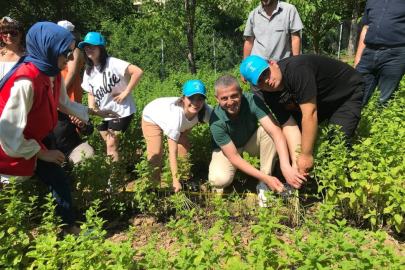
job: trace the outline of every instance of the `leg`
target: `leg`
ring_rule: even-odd
[[[357,89],[347,101],[340,106],[330,118],[329,123],[332,124],[341,126],[341,130],[345,135],[346,143],[350,142],[353,139],[354,133],[357,127],[361,117],[361,113],[363,96],[363,90],[365,86],[362,86]]]
[[[273,140],[261,126],[260,126],[245,145],[243,150],[250,154],[248,155],[259,157],[260,159],[260,171],[270,176],[275,166],[276,161],[277,153],[275,145]]]
[[[375,62],[375,58],[377,55],[377,51],[366,48],[365,48],[362,55],[360,60],[356,68],[363,76],[366,83],[366,88],[364,93],[364,97],[362,102],[364,107],[367,104],[375,89],[378,83],[378,69],[376,66]]]
[[[110,129],[106,131],[99,131],[99,132],[103,139],[106,143],[106,154],[108,155],[112,155],[113,157],[113,161],[118,163],[119,159],[119,154],[118,149],[119,151],[119,145],[120,137],[117,131],[115,131]]]
[[[90,145],[86,143],[83,143],[75,147],[68,157],[68,160],[74,164],[77,164],[83,162],[82,153],[84,150],[85,158],[89,158],[94,155],[94,150]]]
[[[217,188],[223,188],[230,185],[232,183],[236,170],[236,169],[229,160],[224,154],[220,148],[218,148],[213,150],[211,162],[209,168],[209,175],[208,177],[210,182]]]
[[[380,68],[379,78],[378,85],[378,90],[381,92],[379,98],[380,99],[378,103],[379,105],[383,105],[391,98],[393,93],[397,90],[400,82],[404,74],[405,70],[405,47],[398,48],[394,48],[386,50],[380,51],[380,55],[378,60],[378,64]]]
[[[149,164],[151,167],[156,168],[152,176],[152,180],[160,180],[160,176],[162,164],[163,150],[163,132],[161,128],[155,124],[147,122],[142,119],[142,131],[146,141],[147,147],[147,152]]]
[[[75,220],[73,212],[72,200],[71,193],[68,180],[62,167],[54,163],[41,160],[37,158],[37,165],[34,173],[38,178],[48,186],[52,194],[55,199],[56,206],[56,210],[57,214],[61,217],[64,229],[67,229],[75,225]]]

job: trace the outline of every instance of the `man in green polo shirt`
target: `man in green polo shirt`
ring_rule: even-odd
[[[242,93],[238,80],[234,77],[230,75],[224,75],[217,80],[215,84],[215,96],[219,104],[214,109],[210,118],[210,127],[213,137],[213,151],[212,158],[209,169],[209,180],[217,189],[221,189],[231,184],[233,180],[236,169],[240,169],[247,174],[252,176],[260,180],[258,185],[259,199],[264,202],[266,197],[260,196],[263,192],[269,188],[274,191],[283,192],[285,186],[275,177],[271,176],[276,160],[276,154],[278,153],[282,172],[288,183],[295,188],[299,188],[306,179],[298,173],[297,169],[291,167],[285,138],[279,126],[262,100],[258,97],[249,93]],[[258,156],[260,159],[260,171],[251,165],[240,156],[244,150],[251,156]],[[257,127],[259,121],[261,126]]]

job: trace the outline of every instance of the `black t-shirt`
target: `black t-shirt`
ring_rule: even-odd
[[[328,57],[311,54],[290,57],[282,60],[277,63],[281,70],[285,86],[284,91],[278,92],[270,92],[262,91],[264,99],[266,103],[276,117],[280,125],[284,124],[289,118],[293,111],[300,111],[299,104],[304,104],[316,96],[317,102],[318,119],[324,119],[329,118],[333,113],[344,101],[348,99],[357,88],[364,85],[364,81],[362,75],[352,67],[345,63]]]

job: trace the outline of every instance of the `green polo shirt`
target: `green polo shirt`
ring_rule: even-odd
[[[263,101],[258,97],[250,93],[243,93],[240,111],[240,118],[235,121],[230,120],[225,112],[220,105],[216,105],[211,115],[209,123],[211,132],[213,136],[212,145],[213,149],[226,145],[232,140],[236,147],[237,148],[244,146],[258,128],[258,121],[269,114],[271,113]]]

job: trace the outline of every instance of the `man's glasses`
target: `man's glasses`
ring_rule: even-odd
[[[69,58],[72,54],[73,56],[74,50],[67,50],[61,53],[67,57],[65,58]]]
[[[9,35],[12,37],[14,37],[18,35],[19,31],[5,31],[0,33],[2,35],[0,36],[7,37]]]
[[[86,50],[87,49],[94,50],[96,46],[92,44],[87,43],[83,45],[83,49]]]

